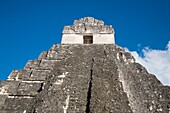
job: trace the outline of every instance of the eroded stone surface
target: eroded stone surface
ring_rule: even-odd
[[[78,113],[168,113],[170,109],[170,90],[169,86],[163,86],[161,82],[153,75],[149,74],[145,68],[139,64],[134,62],[135,60],[130,53],[125,52],[122,48],[114,44],[100,45],[70,45],[59,44],[53,45],[50,50],[41,54],[37,60],[32,60],[27,63],[23,70],[16,70],[11,73],[7,81],[0,81],[0,112],[5,113]],[[75,24],[79,24],[76,21]]]
[[[115,42],[114,34],[115,34],[113,27],[110,25],[104,25],[104,22],[102,20],[98,20],[92,17],[85,17],[78,20],[75,20],[73,25],[69,26],[65,26],[62,33],[62,38],[61,43],[64,44],[114,44]]]
[[[85,33],[93,33],[110,34],[114,33],[114,30],[111,25],[109,26],[104,25],[104,22],[101,20],[94,19],[93,17],[84,17],[86,18],[82,18],[78,20],[76,20],[74,21],[74,25],[72,26],[65,26],[63,32],[65,34],[71,34],[82,33],[80,34]]]

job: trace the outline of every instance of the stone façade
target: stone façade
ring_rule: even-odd
[[[114,44],[99,45],[95,44],[84,45],[79,44],[58,44],[51,47],[50,51],[42,52],[37,60],[29,60],[23,70],[16,70],[11,72],[7,81],[0,81],[0,113],[169,113],[170,107],[170,90],[169,86],[163,86],[157,78],[153,75],[148,73],[144,67],[137,63],[135,61],[131,54],[126,52],[120,47]]]
[[[73,25],[71,26],[65,26],[62,33],[62,39],[61,43],[64,44],[84,44],[88,43],[97,44],[114,44],[115,42],[114,34],[115,34],[114,30],[111,25],[104,25],[104,22],[102,20],[98,20],[92,17],[85,17],[78,20],[75,20]],[[90,42],[87,42],[85,41],[87,37],[91,37]]]

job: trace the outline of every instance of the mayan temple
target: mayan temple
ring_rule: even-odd
[[[131,54],[127,52],[121,47],[115,44],[114,29],[109,25],[104,25],[103,21],[95,19],[91,17],[85,17],[78,20],[75,20],[73,26],[65,26],[63,31],[61,44],[55,44],[47,51],[42,52],[37,59],[28,61],[22,70],[13,70],[6,81],[0,81],[0,113],[170,113],[170,86],[165,86],[153,75],[147,72],[147,70],[141,65],[135,62],[135,60]]]

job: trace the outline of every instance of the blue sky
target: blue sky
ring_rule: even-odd
[[[139,54],[144,47],[149,47],[153,49],[159,49],[164,50],[170,38],[170,0],[82,0],[84,1],[78,0],[0,0],[0,80],[5,80],[13,69],[22,69],[28,60],[35,59],[38,57],[41,52],[47,50],[54,44],[60,43],[61,39],[61,34],[62,30],[65,25],[72,25],[74,20],[87,16],[91,16],[104,21],[106,25],[112,25],[115,30],[116,44],[117,44],[123,47],[126,47],[130,50],[137,51]]]

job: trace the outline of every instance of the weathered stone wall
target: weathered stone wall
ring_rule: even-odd
[[[170,90],[169,86],[163,86],[155,76],[148,73],[144,67],[137,63],[130,53],[125,52],[122,48],[114,44],[100,45],[69,45],[59,44],[57,45],[53,45],[49,51],[43,52],[41,54],[37,60],[30,60],[26,65],[23,70],[18,70],[12,71],[7,81],[0,81],[0,113],[166,113],[170,112]]]
[[[99,34],[114,34],[114,30],[111,25],[109,26],[104,25],[104,22],[100,20],[95,19],[92,17],[85,17],[78,20],[76,20],[75,19],[74,24],[73,26],[65,26],[64,29],[62,33],[65,34],[82,34],[86,33]]]
[[[92,17],[84,17],[86,18],[82,18],[78,20],[76,20],[74,21],[74,25],[72,26],[65,26],[63,31],[62,34],[62,39],[61,43],[64,44],[83,44],[83,35],[92,35],[94,38],[93,44],[114,44],[115,42],[114,34],[114,30],[111,25],[109,26],[104,25],[104,22],[100,20],[95,19]]]
[[[115,43],[114,34],[94,34],[93,37],[93,44],[114,44]]]
[[[60,42],[67,44],[83,44],[83,35],[81,34],[63,34],[62,37],[62,41]]]
[[[93,34],[93,44],[114,44],[115,42],[114,38],[114,34]],[[62,43],[69,44],[83,44],[83,34],[63,34],[62,39]]]

